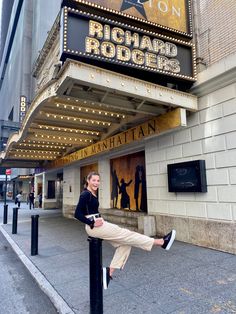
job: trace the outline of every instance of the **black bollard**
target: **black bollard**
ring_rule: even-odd
[[[17,234],[17,229],[18,213],[18,208],[16,207],[14,208],[13,209],[13,213],[12,228],[12,234]]]
[[[95,238],[91,237],[88,237],[89,245],[89,254],[90,276],[90,314],[102,314],[103,312],[103,296],[102,273],[102,239]]]
[[[32,215],[31,218],[31,256],[34,256],[38,254],[38,221],[39,215]]]
[[[4,211],[3,220],[3,224],[7,224],[8,220],[8,204],[4,204]]]

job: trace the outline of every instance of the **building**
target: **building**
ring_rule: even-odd
[[[166,1],[150,0],[132,3],[125,0],[116,2],[71,0],[44,2],[25,1],[22,4],[13,44],[19,47],[17,58],[24,65],[18,75],[24,74],[25,80],[20,88],[16,88],[16,96],[10,95],[4,98],[18,100],[18,109],[13,108],[22,123],[20,131],[10,137],[2,157],[2,166],[36,168],[34,182],[36,196],[42,193],[44,208],[61,207],[65,216],[71,217],[88,172],[94,170],[101,172],[101,186],[99,190],[99,203],[105,216],[116,221],[131,223],[132,218],[138,220],[138,230],[151,235],[162,234],[174,226],[177,231],[177,239],[183,241],[235,253],[236,215],[235,199],[236,183],[236,134],[235,129],[236,81],[236,46],[229,34],[236,34],[234,19],[236,4],[232,1],[172,1],[172,6]],[[2,80],[5,86],[13,86],[13,81]],[[193,43],[196,43],[196,55]]]

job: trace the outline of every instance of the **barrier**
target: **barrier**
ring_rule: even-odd
[[[90,314],[103,314],[103,295],[102,272],[102,239],[95,238],[91,237],[88,237],[89,245],[89,259],[90,281]]]

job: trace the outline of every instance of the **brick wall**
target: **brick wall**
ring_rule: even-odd
[[[195,13],[194,15],[195,19],[195,30],[198,34],[196,38],[199,42],[198,49],[198,57],[201,57],[206,64],[208,66],[235,52],[236,50],[236,0],[195,0],[193,2]]]

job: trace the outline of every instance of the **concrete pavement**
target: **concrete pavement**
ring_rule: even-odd
[[[128,263],[123,271],[118,271],[108,290],[104,291],[104,314],[139,314],[144,313],[151,314],[180,313],[178,314],[236,313],[236,256],[229,254],[195,246],[176,241],[169,252],[156,248],[149,252],[144,251],[133,248]],[[0,227],[4,234],[21,256],[24,263],[31,265],[29,269],[33,276],[40,276],[39,284],[48,295],[61,313],[73,313],[84,314],[89,313],[89,297],[88,246],[87,237],[82,224],[75,220],[63,218],[59,210],[28,210],[24,203],[19,211],[18,234],[11,235],[11,215],[13,204],[9,204],[9,217],[8,224]],[[39,226],[39,255],[30,257],[30,235],[31,221],[30,216],[33,212],[40,215]],[[108,243],[103,242],[103,265],[109,265],[114,250]],[[0,207],[1,217],[3,212],[3,205],[1,202]]]
[[[30,313],[39,314],[45,313],[50,314],[54,314],[58,313],[53,305],[45,294],[44,294],[36,283],[34,279],[26,269],[7,241],[4,237],[0,231],[0,302],[0,313],[9,314],[17,313],[26,314]]]

